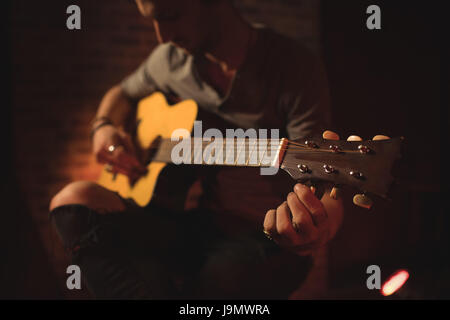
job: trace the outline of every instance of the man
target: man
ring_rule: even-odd
[[[343,215],[342,203],[328,191],[319,200],[312,189],[298,183],[291,193],[293,183],[280,173],[276,176],[266,177],[251,169],[225,168],[202,176],[203,193],[200,210],[179,215],[150,205],[144,213],[132,203],[92,182],[76,182],[67,186],[54,197],[50,205],[52,219],[65,245],[72,253],[74,263],[80,265],[84,279],[95,296],[105,298],[286,298],[297,288],[308,272],[312,254],[331,239],[338,229]],[[329,124],[329,102],[326,79],[321,62],[300,45],[269,30],[252,28],[244,21],[228,0],[135,0],[142,15],[153,20],[155,32],[160,44],[138,70],[107,92],[99,107],[92,131],[93,151],[98,158],[104,159],[116,171],[136,178],[147,170],[135,157],[129,133],[125,129],[126,120],[133,116],[136,102],[156,90],[178,99],[195,99],[202,110],[204,125],[209,127],[218,117],[231,127],[280,129],[281,134],[291,139],[306,137],[323,131]],[[326,139],[339,139],[336,134],[328,131],[323,134]]]

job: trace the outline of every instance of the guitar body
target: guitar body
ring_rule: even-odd
[[[138,153],[145,153],[159,138],[166,138],[170,139],[174,130],[179,129],[185,129],[191,132],[198,113],[198,108],[196,103],[192,100],[186,100],[175,105],[169,105],[165,97],[162,93],[157,92],[140,101],[137,108],[137,121],[138,125],[136,131],[136,145],[138,149]],[[162,170],[166,167],[167,163],[153,161],[147,164],[148,173],[133,184],[131,184],[128,177],[122,174],[116,174],[109,172],[105,169],[102,170],[98,183],[102,186],[110,190],[118,192],[124,198],[132,198],[138,205],[143,207],[147,205],[152,199],[159,176]]]

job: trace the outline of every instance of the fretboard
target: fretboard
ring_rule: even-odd
[[[180,164],[217,166],[259,167],[279,167],[286,148],[287,139],[217,139],[210,141],[205,141],[201,138],[185,138],[184,140],[176,141],[172,141],[169,139],[162,139],[159,144],[158,150],[151,161]]]

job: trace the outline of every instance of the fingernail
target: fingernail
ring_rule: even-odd
[[[335,200],[338,200],[339,199],[340,189],[336,187],[333,187],[330,193],[330,197]]]
[[[363,194],[356,194],[353,199],[353,203],[358,206],[366,209],[370,209],[372,207],[373,203],[373,202],[370,198]]]
[[[316,188],[313,186],[311,186],[310,189],[311,190],[314,195],[316,191]]]

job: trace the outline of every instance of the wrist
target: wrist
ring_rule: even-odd
[[[107,117],[101,116],[103,117],[97,117],[93,120],[92,120],[91,124],[90,139],[92,140],[95,134],[99,129],[104,127],[107,126],[114,126],[113,122]]]
[[[113,124],[112,123],[114,122],[107,116],[98,116],[91,120],[90,124],[91,128],[94,128],[101,124],[105,122]]]

